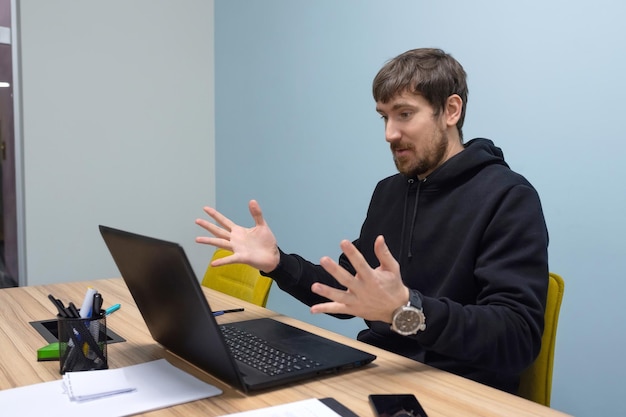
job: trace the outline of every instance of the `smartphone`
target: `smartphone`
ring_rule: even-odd
[[[427,415],[415,396],[411,394],[373,394],[369,396],[370,403],[377,417],[427,417]]]

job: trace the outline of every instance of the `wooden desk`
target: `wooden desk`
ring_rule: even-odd
[[[366,368],[290,385],[281,388],[245,395],[168,353],[153,340],[122,278],[102,280],[4,289],[0,290],[0,389],[4,389],[60,379],[58,362],[36,362],[36,350],[47,343],[28,322],[54,318],[56,311],[47,297],[51,293],[66,303],[81,301],[87,286],[94,286],[104,295],[105,307],[118,302],[122,305],[121,309],[108,317],[107,326],[128,341],[108,345],[109,367],[116,368],[163,358],[223,390],[223,395],[147,413],[151,416],[216,416],[310,398],[334,397],[360,416],[373,416],[367,397],[370,393],[414,393],[430,417],[447,416],[481,417],[498,416],[565,416],[565,414],[523,399],[359,342],[208,289],[203,289],[215,310],[244,306],[246,311],[216,317],[219,322],[237,321],[261,317],[271,317],[373,353],[379,358]]]

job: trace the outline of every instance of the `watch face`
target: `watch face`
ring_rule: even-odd
[[[398,333],[404,335],[409,335],[414,334],[421,330],[425,330],[425,318],[422,311],[412,307],[406,307],[402,309],[402,311],[398,312],[394,318],[393,323],[394,330]]]
[[[396,321],[397,325],[401,331],[411,331],[417,329],[419,326],[418,318],[416,312],[408,310],[400,312],[398,316]]]

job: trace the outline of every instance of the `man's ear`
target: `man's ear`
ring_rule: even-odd
[[[449,96],[446,102],[445,114],[446,118],[446,124],[449,126],[456,126],[457,123],[461,115],[464,103],[458,94],[454,94]]]

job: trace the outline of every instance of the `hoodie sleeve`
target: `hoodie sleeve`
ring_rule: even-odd
[[[312,263],[297,254],[288,254],[279,249],[280,253],[280,260],[279,264],[275,270],[268,273],[261,273],[272,278],[280,288],[308,306],[329,301],[329,300],[316,294],[311,291],[311,287],[316,281],[335,288],[346,289],[337,280],[320,266]],[[340,257],[339,264],[349,271],[354,275],[355,272],[351,265],[343,254]],[[333,316],[344,319],[352,318],[352,315],[339,314]]]

